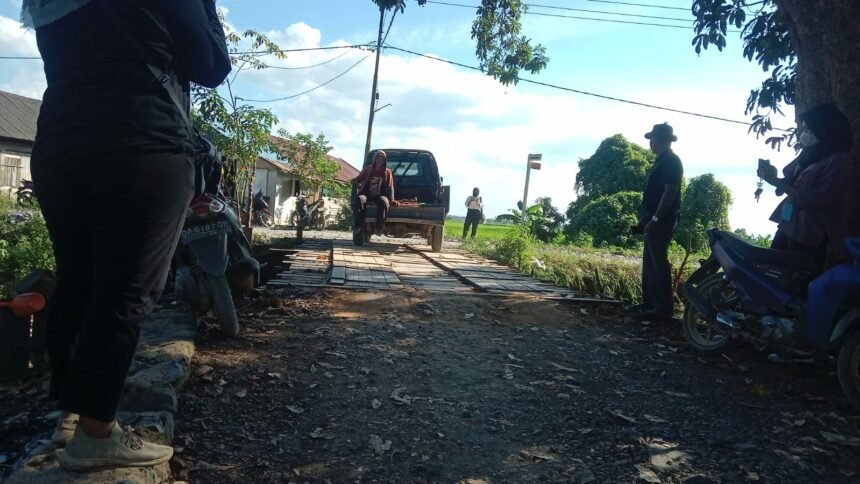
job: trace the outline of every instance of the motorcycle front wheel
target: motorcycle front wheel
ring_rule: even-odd
[[[260,215],[260,220],[261,224],[265,227],[273,227],[275,224],[271,214],[267,212],[262,212]]]
[[[220,277],[208,277],[207,282],[209,287],[211,304],[218,318],[222,334],[229,337],[236,337],[239,333],[239,323],[231,291],[226,277],[222,276]]]
[[[692,348],[700,353],[713,353],[724,351],[731,342],[731,337],[725,333],[715,328],[714,323],[705,320],[700,312],[691,304],[686,304],[683,317],[683,328],[685,337]],[[730,309],[738,300],[739,296],[735,289],[725,282],[721,272],[707,277],[696,287],[703,297],[708,300],[718,309]]]
[[[860,409],[860,331],[855,331],[852,335],[847,338],[840,350],[837,365],[837,373],[839,382],[845,395],[852,405],[856,408]]]

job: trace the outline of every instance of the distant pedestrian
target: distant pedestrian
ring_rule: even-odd
[[[479,195],[480,191],[476,186],[473,190],[472,196],[467,197],[465,205],[468,208],[466,220],[464,226],[462,239],[465,239],[470,226],[471,224],[471,238],[474,239],[476,235],[478,224],[483,222],[484,218],[483,213],[483,204],[482,199]]]
[[[668,258],[668,249],[678,222],[680,209],[680,189],[683,176],[683,168],[681,160],[671,149],[672,143],[677,139],[670,124],[657,124],[645,137],[650,140],[650,148],[657,156],[649,174],[643,197],[640,221],[638,227],[644,234],[644,242],[642,280],[643,304],[636,308],[636,316],[640,319],[652,321],[663,321],[671,319],[674,315],[674,301],[671,268]]]

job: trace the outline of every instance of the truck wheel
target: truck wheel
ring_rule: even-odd
[[[233,300],[231,291],[226,277],[223,276],[219,277],[209,277],[207,280],[209,285],[211,302],[219,321],[222,333],[226,336],[231,337],[236,337],[239,333],[239,325],[238,318]]]
[[[860,330],[857,330],[845,340],[839,354],[837,366],[837,371],[838,379],[844,393],[850,402],[856,408],[860,409]]]
[[[441,251],[443,243],[444,237],[444,231],[443,226],[433,226],[430,237],[430,241],[431,248],[433,252],[437,252]]]

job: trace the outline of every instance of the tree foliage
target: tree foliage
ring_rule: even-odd
[[[681,246],[693,252],[707,251],[708,243],[705,230],[709,228],[718,228],[724,230],[729,230],[728,212],[732,202],[730,190],[715,178],[713,174],[704,174],[690,180],[683,197],[681,206],[680,223],[675,233],[675,241]]]
[[[543,242],[551,242],[557,239],[561,233],[564,225],[565,218],[553,204],[551,197],[541,197],[536,200],[534,206],[529,208],[528,212],[529,216],[528,221],[530,232],[535,238]]]
[[[787,27],[774,0],[693,0],[692,12],[695,17],[695,35],[693,45],[698,54],[714,45],[720,52],[727,44],[726,36],[730,33],[729,28],[740,28],[744,46],[744,55],[748,60],[758,63],[767,74],[761,85],[751,91],[747,101],[746,114],[753,114],[751,130],[760,136],[765,135],[773,129],[771,118],[772,113],[782,113],[781,104],[794,105],[797,83],[797,55]],[[785,134],[768,138],[767,142],[777,148],[784,142],[791,142],[794,135],[794,129]]]
[[[278,119],[270,110],[257,108],[241,102],[241,98],[235,95],[233,88],[240,73],[247,70],[257,70],[267,68],[260,60],[262,55],[272,54],[281,59],[287,57],[280,51],[280,47],[263,34],[254,30],[247,30],[240,34],[231,30],[222,17],[222,21],[233,67],[232,72],[218,88],[210,89],[199,86],[193,86],[193,102],[195,109],[195,117],[201,126],[202,133],[209,137],[223,154],[225,166],[223,182],[227,193],[250,206],[251,192],[257,158],[261,153],[271,151],[271,131]]]
[[[338,163],[329,158],[328,154],[332,148],[324,134],[313,135],[302,133],[289,133],[282,129],[279,133],[280,138],[275,141],[277,157],[290,165],[293,174],[297,176],[308,193],[315,193],[320,190],[344,196],[346,190],[343,184],[338,181],[336,177],[339,167]]]
[[[579,170],[576,176],[575,189],[578,198],[570,204],[567,213],[567,218],[572,222],[590,202],[601,196],[632,191],[640,191],[644,188],[648,171],[655,159],[654,154],[648,149],[626,140],[620,133],[603,140],[591,158],[579,160]]]
[[[568,238],[572,240],[579,238],[581,233],[590,235],[595,246],[635,247],[638,243],[638,239],[631,234],[630,227],[638,223],[638,215],[642,201],[641,187],[637,192],[629,191],[600,196],[588,203],[568,226]]]
[[[521,0],[481,0],[481,4],[477,7],[476,18],[473,23],[471,35],[476,44],[476,54],[482,70],[505,85],[516,84],[519,79],[519,73],[524,70],[535,75],[545,68],[549,60],[544,47],[540,45],[532,45],[532,41],[521,33],[521,18],[529,6]],[[393,15],[406,9],[406,0],[372,0],[380,10],[391,11]],[[419,5],[424,6],[428,0],[416,0]]]

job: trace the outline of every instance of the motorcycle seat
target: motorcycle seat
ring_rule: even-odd
[[[793,251],[764,248],[754,245],[744,239],[729,232],[720,232],[719,242],[738,254],[746,260],[798,271],[820,272],[822,268],[820,263],[813,254],[805,251]]]

